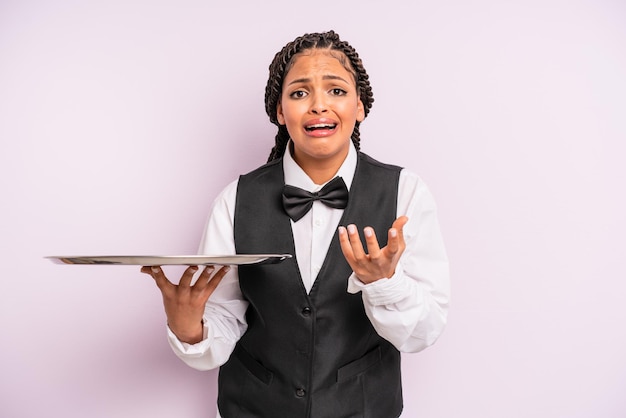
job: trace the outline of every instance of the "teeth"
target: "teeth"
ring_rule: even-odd
[[[307,129],[318,129],[322,128],[331,129],[335,127],[335,125],[333,124],[313,124],[315,125],[311,125],[307,126]]]

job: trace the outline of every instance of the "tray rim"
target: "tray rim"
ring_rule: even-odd
[[[78,265],[124,265],[147,266],[181,265],[185,266],[194,265],[231,265],[268,264],[277,263],[289,258],[293,258],[291,254],[242,254],[220,255],[196,255],[81,255],[45,256],[44,258],[48,259],[57,264]]]

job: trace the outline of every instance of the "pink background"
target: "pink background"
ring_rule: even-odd
[[[376,100],[370,116],[361,127],[363,150],[379,159],[412,168],[429,184],[439,205],[441,224],[451,259],[453,296],[448,328],[436,345],[421,353],[404,356],[406,417],[437,418],[620,418],[626,416],[626,204],[624,159],[626,152],[626,6],[619,0],[350,1],[302,4],[294,1],[242,2],[117,0],[69,1],[7,0],[0,2],[0,228],[2,272],[0,296],[0,417],[210,417],[214,411],[215,373],[191,370],[174,356],[166,343],[161,297],[152,281],[132,266],[57,266],[42,257],[65,254],[194,254],[211,200],[228,181],[264,162],[273,143],[274,130],[264,114],[263,94],[270,59],[285,43],[301,33],[334,28],[359,51],[370,74]]]

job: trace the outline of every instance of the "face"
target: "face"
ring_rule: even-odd
[[[285,76],[281,98],[277,108],[277,118],[279,123],[286,126],[294,145],[293,154],[295,160],[310,176],[309,169],[315,170],[321,167],[337,170],[343,162],[349,150],[352,134],[356,121],[362,121],[365,117],[363,104],[359,97],[354,77],[335,56],[342,52],[314,49],[297,55],[291,68]]]

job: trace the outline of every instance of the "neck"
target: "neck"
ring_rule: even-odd
[[[316,184],[320,185],[325,183],[334,178],[347,157],[349,149],[346,149],[345,151],[329,157],[324,157],[316,158],[309,155],[302,155],[294,150],[289,148],[287,151],[291,153],[293,159],[311,179]]]
[[[325,183],[334,178],[338,171],[339,167],[337,167],[326,169],[316,167],[312,169],[303,169],[315,184],[320,185]]]
[[[334,178],[345,160],[346,155],[342,158],[335,161],[314,159],[299,159],[293,158],[296,162],[314,183],[320,185],[325,183]]]

